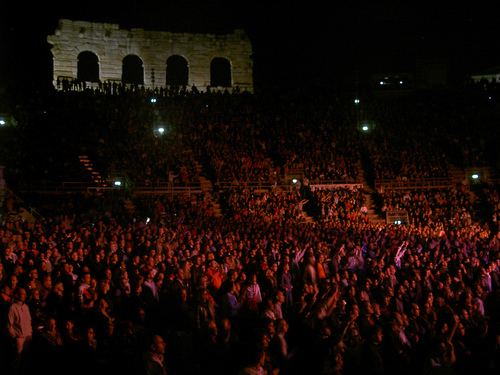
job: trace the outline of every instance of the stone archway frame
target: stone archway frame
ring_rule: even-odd
[[[100,78],[100,71],[99,56],[94,52],[89,50],[85,50],[83,51],[78,53],[77,58],[77,77],[81,77],[81,73],[83,73],[79,70],[82,68],[83,64],[82,65],[80,64],[82,60],[82,55],[91,55],[96,59],[95,64],[96,62],[97,74],[97,81],[93,80],[90,81],[93,83],[98,82]],[[93,70],[94,66],[92,66]]]
[[[210,61],[210,70],[211,70],[212,64],[214,59],[222,59],[228,61],[229,64],[230,74],[231,85],[228,87],[232,87],[233,85],[233,65],[231,59],[230,59],[225,56],[217,55],[217,54],[211,58]],[[211,83],[212,81],[212,76],[211,78]],[[211,74],[213,72],[210,72],[210,73]]]
[[[160,68],[161,70],[161,74],[158,79],[157,75],[156,82],[160,85],[166,85],[167,61],[171,56],[178,56],[183,57],[187,61],[188,75],[188,82],[187,86],[190,87],[194,85],[197,86],[195,83],[196,79],[193,72],[193,67],[197,66],[193,62],[197,60],[193,53],[189,49],[183,48],[180,46],[172,46],[171,48],[167,49],[162,53],[160,55],[163,60]]]
[[[53,58],[53,70],[59,72],[58,77],[72,78],[76,80],[78,73],[78,58],[81,53],[86,52],[91,52],[97,56],[99,72],[99,78],[101,78],[101,58],[100,54],[101,52],[94,44],[86,43],[72,47],[74,48],[62,50],[58,48],[52,48]],[[58,79],[54,76],[54,80]]]
[[[168,75],[168,70],[169,70],[168,66],[168,62],[171,58],[178,57],[182,59],[186,62],[187,74],[188,74],[186,86],[189,86],[190,80],[190,69],[189,60],[184,56],[180,54],[173,54],[168,57],[165,62],[164,75],[165,73],[165,77],[164,81],[166,86],[166,79]]]
[[[253,67],[251,42],[245,32],[240,29],[231,34],[220,35],[208,34],[175,33],[160,31],[146,31],[142,29],[122,30],[117,24],[95,23],[83,21],[60,20],[59,25],[54,34],[47,37],[48,43],[52,45],[52,51],[54,62],[53,80],[55,85],[59,77],[77,77],[77,57],[80,52],[87,51],[95,53],[98,58],[99,66],[99,76],[101,81],[121,81],[122,73],[122,62],[124,57],[130,54],[135,55],[142,59],[144,70],[144,86],[152,89],[151,70],[155,68],[155,86],[165,85],[166,80],[166,62],[169,56],[178,55],[184,57],[188,63],[188,86],[195,86],[200,91],[204,91],[210,83],[210,62],[215,57],[221,57],[226,59],[230,62],[232,77],[232,85],[248,91],[253,92]]]
[[[122,73],[121,80],[122,78],[122,83],[124,83],[124,78],[125,72],[123,68],[124,68],[125,64],[125,59],[130,58],[136,58],[138,62],[140,61],[142,73],[142,78],[138,84],[141,86],[143,85],[145,80],[145,76],[147,73],[145,68],[143,59],[138,55],[133,53],[128,53],[130,54],[125,55],[122,60]]]

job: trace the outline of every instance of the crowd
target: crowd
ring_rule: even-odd
[[[2,247],[3,359],[3,366],[37,365],[41,361],[53,372],[63,372],[70,366],[76,371],[117,371],[130,373],[158,365],[170,373],[236,373],[246,367],[264,368],[267,373],[299,373],[306,370],[324,374],[393,373],[407,371],[417,374],[430,373],[437,365],[457,374],[479,368],[485,373],[498,371],[498,332],[499,242],[487,229],[473,226],[437,228],[430,226],[391,226],[351,220],[322,220],[306,224],[291,213],[297,201],[292,192],[274,196],[269,193],[243,200],[249,211],[233,210],[234,214],[218,217],[208,214],[203,199],[150,199],[142,204],[152,213],[152,220],[134,220],[119,210],[123,202],[108,197],[108,212],[85,209],[86,215],[75,204],[74,212],[32,223],[12,218],[4,222],[0,233]],[[95,206],[96,198],[90,198],[83,206]],[[15,338],[19,346],[10,346]]]
[[[429,189],[397,190],[398,189],[384,189],[380,194],[383,202],[382,207],[382,212],[393,211],[404,211],[408,212],[410,222],[417,226],[423,226],[440,225],[446,228],[453,227],[457,228],[469,227],[472,225],[474,212],[469,191],[466,185],[459,184],[451,188]]]
[[[13,374],[31,373],[41,367],[52,373],[199,374],[395,374],[403,372],[418,375],[435,373],[462,374],[473,372],[497,374],[500,364],[500,240],[498,232],[476,222],[466,187],[422,191],[384,191],[386,209],[405,208],[412,219],[407,225],[377,224],[368,219],[363,188],[333,187],[315,189],[303,184],[289,190],[276,189],[254,191],[237,184],[220,193],[224,214],[216,215],[211,198],[203,194],[143,196],[135,200],[137,212],[128,212],[122,195],[112,191],[97,195],[31,196],[44,218],[31,222],[18,217],[15,206],[7,202],[0,225],[1,368]],[[403,172],[407,178],[447,175],[448,170],[440,149],[422,146],[420,153],[386,130],[365,136],[347,129],[353,114],[334,101],[322,104],[320,111],[311,110],[296,97],[292,105],[280,101],[262,104],[255,96],[218,94],[185,94],[152,104],[144,91],[139,90],[113,98],[95,93],[58,93],[47,114],[60,118],[56,144],[65,145],[53,166],[70,174],[79,168],[67,165],[72,148],[89,153],[107,169],[126,169],[135,181],[171,179],[171,183],[185,183],[195,175],[195,161],[203,159],[215,182],[249,179],[284,179],[288,170],[301,170],[311,183],[357,178],[356,164],[367,153],[373,152],[373,176],[395,178]],[[15,179],[68,177],[39,169],[41,161],[19,157],[33,135],[47,137],[42,103],[32,102],[32,116],[43,128],[31,129],[12,148],[18,152],[2,156],[7,168],[6,177]],[[151,131],[151,123],[168,123],[171,135],[160,136]],[[314,221],[305,220],[306,207],[315,206],[319,212]],[[76,125],[65,132],[63,125],[71,121]],[[31,119],[21,117],[20,125],[29,124]],[[385,156],[388,149],[395,150],[389,160]],[[376,147],[370,141],[386,139]]]
[[[86,155],[102,177],[118,173],[126,175],[133,184],[155,185],[167,182],[180,186],[199,181],[197,162],[201,163],[209,177],[222,183],[256,181],[273,183],[282,180],[289,170],[297,170],[311,181],[354,180],[357,176],[356,163],[359,159],[355,133],[349,130],[349,112],[339,105],[318,103],[318,113],[303,111],[301,101],[314,102],[316,98],[295,98],[298,107],[291,111],[285,100],[254,97],[246,93],[241,94],[185,92],[176,96],[140,89],[131,91],[120,91],[119,96],[92,90],[47,93],[43,99],[35,98],[17,106],[13,114],[18,120],[18,129],[5,130],[5,148],[2,155],[12,186],[21,187],[29,183],[88,182],[92,180],[91,172],[83,168],[77,156]]]
[[[311,194],[315,201],[317,201],[320,208],[320,214],[322,219],[326,220],[341,221],[368,222],[367,209],[365,202],[364,190],[355,186],[353,187],[340,187],[319,189],[315,189]]]

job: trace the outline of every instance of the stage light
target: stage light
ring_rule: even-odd
[[[114,182],[114,186],[119,187],[121,186],[121,181],[118,180]]]
[[[471,175],[472,179],[479,179],[480,175],[479,177],[479,174],[475,173]]]

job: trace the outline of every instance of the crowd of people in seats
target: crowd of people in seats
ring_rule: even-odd
[[[194,374],[394,374],[425,375],[437,372],[459,375],[469,373],[496,374],[500,366],[500,245],[498,231],[477,223],[465,187],[425,191],[384,191],[387,208],[404,207],[412,219],[407,225],[375,224],[363,214],[365,205],[362,188],[313,188],[309,185],[287,190],[252,191],[239,184],[221,193],[225,214],[216,216],[210,198],[203,194],[145,195],[135,201],[137,213],[128,212],[119,190],[93,195],[29,196],[44,218],[23,220],[8,196],[0,224],[0,293],[1,329],[0,368],[11,374],[30,374],[42,367],[51,373]],[[105,170],[124,169],[137,181],[185,183],[195,171],[195,161],[204,159],[214,181],[283,178],[289,170],[302,170],[311,185],[325,180],[357,178],[357,162],[373,154],[370,173],[381,178],[446,177],[448,157],[458,147],[451,137],[441,137],[453,121],[424,134],[426,120],[441,121],[444,111],[433,117],[427,106],[419,119],[403,112],[394,107],[373,105],[373,112],[381,122],[369,135],[348,126],[356,116],[352,108],[318,95],[269,100],[250,95],[191,93],[150,101],[151,93],[141,90],[114,95],[92,92],[63,92],[19,106],[19,130],[8,130],[17,138],[2,155],[7,181],[51,180],[78,176],[75,153],[88,152]],[[52,165],[33,157],[35,141],[65,146],[54,152]],[[320,213],[314,221],[303,220],[303,208],[312,201],[320,205]],[[154,124],[169,124],[170,135],[153,133]],[[458,137],[468,132],[462,128],[454,134]]]
[[[399,147],[395,148],[393,146],[387,147],[383,145],[375,145],[369,150],[372,157],[374,171],[376,179],[387,179],[391,180],[396,179],[401,181],[428,178],[450,177],[450,171],[445,158],[436,158],[433,149],[427,149],[419,143],[418,145],[410,145],[407,143],[399,143]]]
[[[417,226],[441,225],[444,229],[450,226],[457,227],[470,227],[474,221],[474,212],[469,189],[467,185],[458,184],[452,188],[418,189],[407,190],[405,189],[382,189],[380,194],[383,201],[382,208],[382,212],[393,211],[404,211],[408,212],[410,222]]]
[[[312,181],[352,180],[357,178],[358,169],[355,165],[358,160],[357,135],[350,127],[348,111],[340,105],[315,103],[316,111],[303,112],[302,108],[315,102],[314,98],[294,98],[301,110],[291,110],[286,100],[269,103],[269,99],[240,94],[187,92],[177,96],[163,96],[148,90],[120,91],[119,96],[91,90],[72,92],[50,92],[43,99],[37,98],[17,106],[13,114],[20,125],[4,138],[12,141],[5,144],[4,160],[13,185],[33,182],[56,183],[63,181],[92,182],[92,171],[84,168],[78,157],[82,155],[87,156],[95,170],[103,176],[119,173],[124,174],[135,184],[157,185],[166,182],[180,186],[199,181],[197,162],[203,165],[210,177],[221,182],[279,182],[290,170],[297,170]]]
[[[23,372],[43,361],[53,373],[63,373],[72,362],[80,364],[74,371],[104,373],[108,371],[186,374],[203,373],[228,374],[256,372],[291,374],[309,371],[320,374],[399,373],[425,374],[437,369],[459,374],[477,369],[490,374],[498,370],[500,260],[498,237],[482,227],[449,223],[449,227],[380,225],[361,220],[321,219],[310,224],[296,219],[296,215],[270,216],[275,212],[288,212],[296,205],[295,193],[283,192],[277,195],[264,194],[242,199],[238,206],[249,206],[248,212],[222,216],[208,215],[202,197],[143,198],[142,208],[151,213],[149,220],[136,220],[122,211],[123,201],[116,197],[75,199],[72,209],[63,214],[32,223],[13,217],[3,222],[0,232],[2,260],[3,347],[2,365]],[[94,209],[105,204],[96,201],[106,199],[107,211]],[[62,205],[54,198],[54,207]]]
[[[253,220],[253,218],[263,219],[267,222],[272,222],[277,223],[293,221],[299,221],[304,219],[305,204],[309,201],[296,192],[276,191],[272,191],[243,194],[232,189],[227,199],[228,209],[228,215],[232,216],[234,220]]]
[[[78,155],[87,155],[101,174],[117,171],[126,172],[135,183],[170,181],[182,185],[197,179],[195,161],[204,162],[206,167],[213,169],[213,177],[226,183],[235,180],[266,181],[276,179],[291,170],[301,171],[311,182],[350,180],[358,178],[357,163],[364,157],[367,170],[376,179],[414,179],[450,177],[452,165],[462,167],[482,163],[496,163],[499,154],[494,125],[498,119],[496,102],[485,99],[484,93],[451,93],[399,99],[367,99],[362,101],[363,118],[373,119],[376,126],[366,135],[355,126],[357,116],[352,103],[324,91],[272,96],[213,92],[181,91],[176,94],[142,89],[116,91],[112,94],[103,89],[45,93],[28,99],[20,98],[12,113],[17,120],[19,130],[2,130],[6,135],[1,155],[13,181],[91,181],[91,175],[78,160]],[[156,131],[160,127],[165,128],[163,134]]]
[[[127,176],[134,183],[150,185],[169,182],[175,185],[183,186],[198,179],[194,155],[189,142],[175,128],[178,122],[167,122],[172,116],[182,118],[182,114],[170,110],[169,117],[163,115],[166,111],[151,103],[151,94],[144,91],[125,92],[120,96],[85,91],[68,93],[54,92],[47,93],[45,100],[34,99],[18,107],[14,115],[18,120],[18,127],[9,129],[2,129],[5,133],[4,163],[12,185],[22,186],[29,183],[92,182],[92,171],[96,171],[103,176],[120,173]],[[78,158],[85,155],[91,162],[93,169],[88,170]],[[157,131],[160,127],[164,128],[164,134]]]
[[[489,202],[491,205],[493,210],[492,217],[492,221],[495,227],[495,229],[500,229],[499,221],[500,219],[500,208],[499,193],[498,189],[493,191],[490,197]]]
[[[368,220],[366,202],[363,188],[357,187],[339,187],[327,188],[322,188],[314,189],[311,193],[311,197],[319,202],[321,219],[329,221],[340,221],[367,222]]]

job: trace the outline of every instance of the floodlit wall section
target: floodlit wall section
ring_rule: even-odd
[[[188,61],[189,73],[189,87],[194,85],[202,92],[210,85],[210,67],[212,59],[218,57],[227,59],[231,67],[231,86],[253,92],[253,67],[251,42],[243,30],[237,29],[234,33],[226,35],[177,33],[139,29],[123,30],[116,24],[94,23],[82,21],[60,20],[59,25],[54,34],[48,36],[47,41],[52,45],[53,63],[53,78],[55,87],[58,79],[77,79],[77,68],[78,56],[81,52],[90,51],[98,57],[99,65],[99,78],[101,82],[113,81],[121,83],[123,59],[129,55],[136,55],[142,60],[144,69],[144,87],[153,88],[151,72],[154,68],[154,87],[166,86],[166,66],[168,58],[175,55],[182,56]]]

